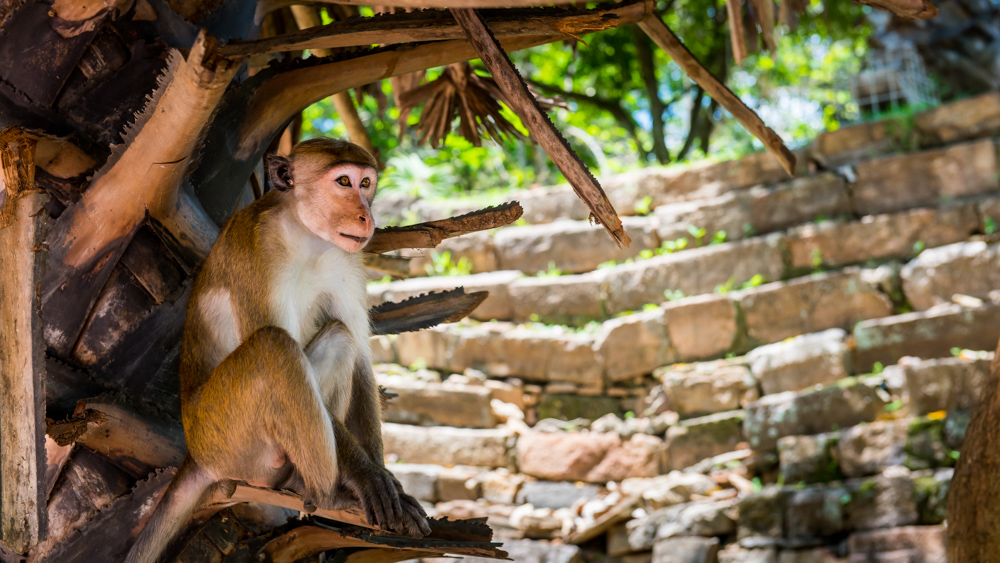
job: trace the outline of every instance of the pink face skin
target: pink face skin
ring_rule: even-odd
[[[377,174],[374,168],[364,165],[341,163],[333,166],[309,186],[296,185],[292,191],[296,198],[296,212],[301,222],[316,236],[350,253],[358,252],[365,246],[373,234],[375,227],[370,208],[371,202],[376,192]]]

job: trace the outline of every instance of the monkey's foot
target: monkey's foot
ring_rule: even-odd
[[[402,491],[402,486],[391,473],[383,467],[378,467],[365,474],[366,481],[350,479],[347,483],[359,500],[368,521],[385,530],[389,530],[417,538],[422,538],[431,532],[425,511],[415,499]]]

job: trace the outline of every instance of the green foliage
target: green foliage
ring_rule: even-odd
[[[714,291],[716,293],[725,295],[735,290],[744,290],[760,286],[766,282],[765,278],[760,274],[755,274],[751,279],[737,286],[735,282],[734,278],[729,278],[725,284],[717,285]]]
[[[634,210],[637,215],[642,216],[646,216],[650,214],[651,210],[652,199],[651,196],[646,196],[634,204]]]
[[[432,250],[431,257],[432,263],[425,266],[428,276],[458,276],[471,274],[472,268],[471,262],[465,257],[461,257],[457,263],[452,261],[452,257],[450,251],[437,252]]]
[[[997,233],[997,221],[993,217],[987,216],[984,220],[984,227],[986,235],[991,235]]]
[[[558,277],[564,274],[559,268],[557,268],[554,261],[549,261],[547,266],[547,270],[538,272],[535,277],[543,278]]]
[[[685,298],[686,296],[683,291],[675,289],[666,289],[663,293],[667,301],[674,301]]]
[[[706,229],[698,227],[694,225],[689,225],[687,229],[688,233],[691,234],[694,239],[697,246],[702,246],[702,241],[707,233]]]
[[[913,248],[913,255],[915,256],[920,254],[926,247],[925,241],[919,240],[914,243]]]

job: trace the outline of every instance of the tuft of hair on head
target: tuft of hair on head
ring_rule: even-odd
[[[369,151],[358,145],[344,140],[325,137],[317,137],[300,142],[293,147],[290,157],[293,163],[300,158],[321,158],[323,164],[332,163],[350,163],[367,166],[379,171],[381,167],[379,162]]]

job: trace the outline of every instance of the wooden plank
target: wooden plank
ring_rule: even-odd
[[[0,442],[0,538],[14,551],[24,553],[46,536],[45,487],[46,452],[45,447],[45,371],[44,348],[36,288],[44,270],[46,260],[43,243],[47,226],[46,214],[42,209],[49,197],[34,187],[34,141],[24,136],[14,127],[0,132],[0,156],[6,200],[0,214],[0,222],[7,222],[7,226],[0,229],[0,360]]]
[[[431,41],[465,39],[463,30],[448,12],[433,9],[409,13],[380,14],[372,17],[355,17],[320,26],[318,23],[300,30],[264,39],[245,41],[235,40],[219,48],[219,52],[228,56],[246,56],[291,51],[325,49]],[[549,35],[555,30],[576,37],[606,29],[607,24],[587,10],[556,8],[530,8],[497,10],[483,13],[496,37],[540,36]],[[641,4],[643,0],[629,0],[619,5]]]
[[[516,200],[451,218],[421,223],[404,227],[392,227],[378,228],[363,251],[371,253],[382,253],[405,248],[434,248],[445,239],[473,232],[491,229],[511,224],[522,216],[524,210]]]
[[[570,183],[576,193],[590,209],[592,218],[603,225],[618,245],[629,246],[631,241],[623,227],[620,219],[599,183],[558,131],[538,104],[514,66],[479,12],[471,8],[452,8],[452,13],[463,29],[475,50],[504,94],[506,104],[518,115],[533,137],[541,146]]]
[[[707,93],[735,117],[742,125],[763,142],[765,146],[779,161],[789,176],[794,176],[795,171],[796,157],[785,145],[781,138],[763,122],[757,114],[743,103],[738,97],[704,67],[684,45],[680,40],[663,22],[657,14],[651,14],[638,23],[639,27],[677,63],[691,79],[704,89]]]
[[[469,314],[488,297],[488,292],[483,291],[466,294],[462,287],[451,290],[430,293],[412,297],[400,302],[390,302],[379,305],[369,310],[374,334],[394,334],[425,329],[443,323],[456,322],[464,318]]]

